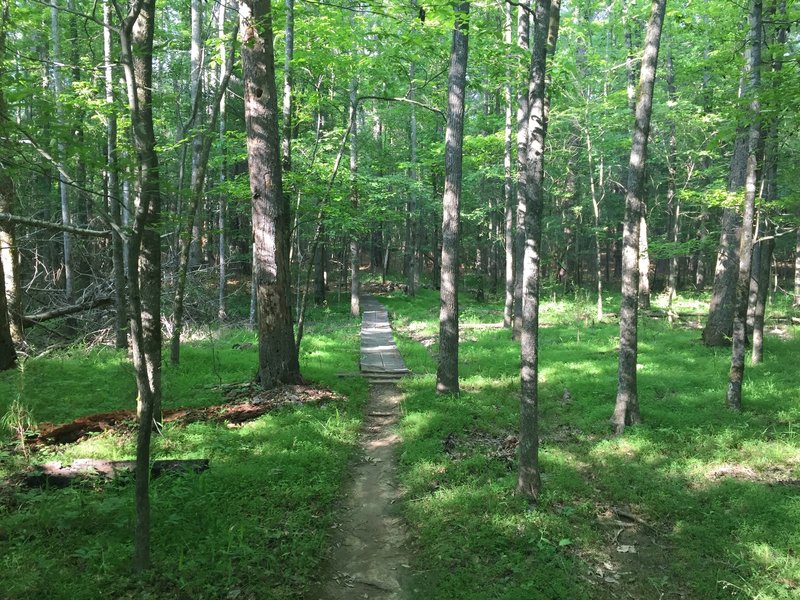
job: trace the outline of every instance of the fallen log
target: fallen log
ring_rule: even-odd
[[[66,306],[51,310],[23,316],[23,322],[25,326],[32,326],[45,321],[61,317],[70,315],[100,307],[112,305],[115,299],[108,297],[103,297],[75,305]]]
[[[33,470],[23,475],[22,483],[29,487],[65,487],[79,481],[85,481],[99,478],[108,481],[112,480],[123,474],[133,474],[135,470],[135,461],[114,461],[94,459],[78,459],[68,466],[64,466],[59,462],[51,462],[36,466]],[[151,467],[151,475],[154,479],[166,473],[201,473],[209,468],[209,459],[195,459],[193,460],[160,460],[154,461]]]

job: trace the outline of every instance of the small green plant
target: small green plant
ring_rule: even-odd
[[[18,449],[28,459],[29,452],[26,443],[26,435],[35,428],[35,421],[31,412],[22,402],[19,395],[11,402],[6,413],[0,419],[0,427],[10,431],[12,437],[16,440]]]

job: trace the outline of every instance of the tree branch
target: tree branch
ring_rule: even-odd
[[[446,116],[444,111],[418,101],[403,97],[390,97],[374,96],[368,95],[370,96],[362,96],[357,99],[358,104],[359,103],[364,100],[375,100],[406,103],[414,105],[434,113],[446,120]]]
[[[96,230],[88,229],[41,220],[33,218],[14,215],[8,213],[0,212],[0,223],[14,223],[62,231],[79,235],[98,237],[108,237],[112,235],[112,230]]]

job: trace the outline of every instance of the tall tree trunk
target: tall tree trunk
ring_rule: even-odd
[[[757,154],[761,139],[759,91],[762,35],[762,0],[751,0],[750,7],[748,45],[746,65],[747,76],[749,81],[748,90],[752,97],[749,111],[750,127],[748,136],[744,204],[739,252],[739,265],[733,326],[733,335],[731,363],[726,401],[729,408],[739,411],[742,405],[742,390],[746,336],[746,323],[749,292],[749,282],[752,254],[755,205],[757,177]]]
[[[18,343],[24,340],[22,302],[15,224],[11,222],[1,222],[0,227],[0,264],[2,265],[4,282],[3,300],[7,311],[8,325],[0,324],[2,331],[9,327],[11,338]],[[0,157],[0,212],[12,214],[15,209],[15,193],[12,179],[7,171],[8,167]],[[7,27],[10,20],[10,0],[0,0],[0,78],[2,78],[6,56]],[[8,116],[3,90],[0,86],[0,130],[4,130]],[[4,360],[0,356],[0,369],[9,359]],[[7,315],[3,314],[0,319],[5,320]],[[0,312],[6,310],[0,306]],[[0,331],[0,336],[5,335]]]
[[[211,112],[206,129],[205,123],[201,131],[195,133],[192,143],[193,148],[191,186],[189,207],[186,217],[186,227],[181,240],[177,278],[175,290],[173,323],[173,333],[171,340],[170,362],[178,365],[180,361],[180,342],[183,329],[184,301],[188,270],[192,262],[190,239],[192,228],[205,191],[207,169],[213,136],[219,117],[231,72],[233,57],[233,46],[230,57],[223,60],[224,72],[211,107]],[[234,40],[239,26],[234,26]],[[199,104],[201,99],[197,98],[195,102]]]
[[[602,262],[600,232],[600,200],[597,193],[594,176],[593,151],[591,140],[591,135],[587,126],[586,133],[586,140],[588,164],[589,169],[590,191],[592,201],[594,221],[595,265],[595,279],[597,296],[596,301],[596,316],[598,321],[602,321],[603,317],[603,303],[602,294],[603,290],[602,271]],[[600,177],[599,186],[602,190],[604,186],[604,168],[601,156],[600,169]]]
[[[418,191],[416,186],[418,178],[417,161],[417,126],[416,107],[411,104],[410,125],[410,160],[409,177],[411,181],[411,190],[409,200],[409,237],[409,270],[407,278],[407,292],[409,296],[414,297],[419,283],[419,224],[417,196]],[[408,99],[415,100],[415,64],[412,62],[409,68],[410,86]]]
[[[730,343],[734,325],[738,268],[740,261],[739,253],[741,241],[741,219],[735,208],[724,208],[722,217],[719,247],[717,257],[713,287],[708,319],[703,332],[703,342],[709,346],[724,346]],[[737,194],[746,184],[746,174],[748,155],[748,130],[746,126],[740,126],[737,131],[731,163],[727,191],[732,194]],[[743,97],[751,93],[751,79],[743,75],[739,96]]]
[[[105,26],[103,34],[105,99],[108,107],[108,118],[106,132],[106,157],[105,174],[106,204],[116,226],[122,227],[122,201],[119,180],[119,171],[117,145],[117,117],[114,98],[113,44],[111,27],[113,6],[111,0],[105,0],[103,16]],[[118,230],[114,229],[112,233],[112,256],[114,287],[115,325],[115,346],[120,349],[126,348],[128,344],[127,336],[128,325],[125,261],[124,257],[125,249],[124,241]]]
[[[524,293],[521,334],[521,377],[519,466],[517,491],[532,501],[537,501],[541,487],[538,458],[538,380],[539,338],[538,334],[541,244],[543,199],[544,145],[546,126],[545,104],[547,39],[550,17],[550,0],[535,0],[534,31],[529,83],[528,155],[526,186],[527,208],[525,218],[525,242],[523,280]]]
[[[639,230],[639,249],[638,254],[639,268],[639,282],[638,286],[639,306],[647,311],[650,307],[650,277],[649,279],[650,264],[648,244],[647,210],[645,200],[642,201]]]
[[[765,311],[769,295],[769,279],[775,243],[775,231],[766,218],[764,232],[755,249],[751,268],[756,271],[756,275],[750,277],[755,283],[756,291],[753,305],[752,344],[751,363],[756,364],[763,362],[764,330]],[[764,155],[762,167],[763,178],[762,191],[765,205],[778,199],[779,118],[773,115],[769,120],[769,128],[763,145]],[[787,37],[787,26],[783,24],[775,25],[774,36],[764,46],[772,51],[771,61],[773,74],[781,71],[783,63],[783,50]],[[768,11],[768,19],[779,22],[785,22],[786,1],[773,2]],[[779,98],[777,83],[773,78],[773,89]],[[780,16],[775,19],[776,12]],[[757,253],[759,260],[755,258]]]
[[[219,266],[218,301],[218,318],[223,321],[227,319],[226,296],[227,272],[227,239],[226,235],[227,217],[227,197],[224,186],[227,176],[227,160],[225,143],[227,124],[227,88],[220,96],[219,105],[219,142],[222,154],[219,173],[220,192],[218,202],[218,262]],[[224,39],[226,22],[228,17],[228,8],[220,5],[217,24],[218,28],[217,34],[219,40]],[[223,82],[226,73],[225,50],[224,45],[220,45],[220,59],[218,81]],[[235,43],[235,35],[231,43]]]
[[[514,267],[514,223],[512,159],[513,113],[513,104],[511,68],[506,71],[508,80],[505,87],[504,174],[504,239],[505,261],[505,296],[503,326],[511,329],[513,318],[515,268]],[[512,7],[507,2],[504,6],[504,22],[503,37],[504,43],[510,50],[512,43]]]
[[[800,228],[798,228],[796,233],[794,271],[794,291],[793,306],[796,308],[800,307]]]
[[[63,83],[61,74],[60,37],[58,0],[51,0],[51,30],[53,70],[52,77],[58,122],[63,122],[64,116],[60,97],[62,92]],[[74,278],[72,266],[72,243],[71,234],[65,230],[62,235],[65,299],[68,303],[74,298]],[[71,223],[69,201],[66,182],[63,174],[59,171],[59,187],[62,223],[68,227]],[[65,147],[63,140],[58,141],[58,160],[64,163]]]
[[[668,123],[668,183],[667,200],[671,215],[670,240],[673,245],[672,253],[670,257],[667,289],[668,305],[671,307],[677,293],[678,275],[678,261],[677,248],[680,232],[681,204],[676,194],[677,154],[677,145],[676,126],[674,118],[670,117]],[[674,68],[671,46],[667,56],[666,68],[667,70],[666,77],[668,101],[672,106],[676,106],[676,92]]]
[[[161,325],[160,321],[161,263],[159,226],[160,214],[159,166],[155,146],[152,107],[152,55],[155,14],[155,0],[143,0],[130,8],[119,29],[120,41],[120,56],[125,75],[133,141],[136,149],[136,185],[137,203],[128,245],[129,259],[128,288],[131,342],[138,394],[137,413],[139,422],[137,438],[135,492],[136,510],[134,544],[134,569],[139,572],[150,567],[150,513],[149,496],[150,444],[153,423],[160,421],[161,389]]]
[[[466,74],[468,57],[468,23],[470,6],[469,2],[461,2],[455,6],[455,18],[449,68],[447,126],[445,141],[445,180],[444,184],[441,271],[439,352],[437,374],[437,394],[459,394],[458,366],[459,322],[458,306],[460,202],[462,182],[463,125],[465,103]]]
[[[203,13],[203,0],[190,0],[190,87],[192,115],[190,119],[190,129],[187,133],[191,136],[191,196],[190,205],[186,216],[189,226],[180,239],[180,244],[189,248],[188,257],[189,265],[195,267],[202,262],[201,241],[202,218],[198,212],[198,200],[194,193],[200,171],[205,171],[205,166],[201,166],[201,156],[203,144],[203,136],[192,131],[204,127],[204,113],[205,109],[203,100],[204,92],[203,85],[204,45],[202,37]]]
[[[350,151],[350,200],[354,218],[357,212],[359,200],[357,176],[358,164],[357,122],[358,118],[357,93],[357,81],[354,76],[350,81],[349,98],[351,136]],[[351,315],[358,317],[360,313],[360,301],[359,296],[360,292],[359,277],[360,255],[358,232],[355,230],[350,232],[350,240],[349,244],[350,254],[350,299]]]
[[[514,244],[514,270],[515,274],[512,339],[520,339],[522,326],[523,294],[523,275],[525,232],[526,193],[525,188],[527,176],[527,158],[529,102],[527,86],[520,86],[517,96],[517,150],[516,179],[517,187],[516,226]],[[518,12],[517,35],[517,45],[525,52],[530,51],[530,25],[529,10],[530,0],[521,0]]]
[[[620,310],[620,337],[617,396],[615,408],[611,421],[616,434],[621,434],[626,426],[641,422],[637,386],[638,327],[639,229],[644,200],[645,172],[648,139],[652,111],[653,93],[661,35],[665,12],[666,0],[653,0],[651,17],[647,29],[644,52],[641,65],[638,99],[636,103],[636,115],[629,166],[625,207],[623,250],[622,296]]]
[[[241,50],[245,90],[245,112],[250,182],[252,197],[252,219],[254,240],[255,266],[254,281],[256,286],[259,341],[259,358],[258,381],[265,388],[271,388],[283,383],[296,383],[301,380],[290,306],[289,239],[289,206],[283,193],[273,44],[272,11],[270,0],[244,0],[240,5],[241,29],[244,35]]]

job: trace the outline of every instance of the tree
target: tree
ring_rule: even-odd
[[[134,558],[134,569],[140,572],[150,567],[150,505],[149,498],[150,444],[153,425],[161,421],[161,245],[159,227],[161,207],[158,160],[153,122],[152,76],[155,0],[139,0],[125,13],[115,0],[115,8],[122,21],[118,31],[120,39],[120,59],[125,76],[132,137],[136,151],[136,207],[128,245],[128,286],[131,344],[138,396],[137,406],[138,424],[136,459]]]
[[[761,64],[762,26],[762,0],[751,0],[749,18],[749,27],[746,69],[751,97],[750,104],[750,121],[747,151],[744,204],[739,252],[739,264],[733,327],[732,352],[726,401],[729,409],[740,411],[742,404],[742,385],[744,374],[747,311],[750,287],[750,274],[753,246],[753,234],[758,164],[757,155],[761,141],[761,135],[759,91]]]
[[[611,421],[616,434],[621,434],[626,426],[641,422],[637,385],[639,260],[639,231],[644,197],[645,169],[653,99],[653,92],[657,66],[661,34],[665,12],[666,0],[653,0],[651,17],[647,29],[640,74],[640,80],[635,112],[635,120],[629,165],[625,206],[624,232],[623,237],[622,292],[620,311],[620,336],[617,395],[615,408]]]
[[[538,327],[542,223],[544,166],[546,122],[545,105],[547,44],[550,19],[550,0],[536,0],[534,6],[534,30],[529,81],[528,104],[529,108],[526,177],[525,191],[526,195],[524,262],[522,282],[523,290],[521,337],[521,374],[519,467],[517,491],[533,501],[538,500],[541,484],[538,461],[538,382],[539,334]]]
[[[301,379],[290,308],[289,245],[289,205],[283,193],[273,44],[272,9],[270,0],[246,0],[240,4],[240,28],[243,36],[241,50],[245,92],[244,96],[254,244],[254,283],[256,287],[259,342],[258,383],[267,389],[286,383],[298,383]]]
[[[462,182],[462,162],[466,75],[468,56],[468,23],[470,2],[461,2],[455,6],[455,18],[449,67],[447,125],[445,137],[445,177],[443,201],[443,213],[441,270],[439,353],[437,375],[437,394],[459,394],[458,367],[459,321],[458,308],[460,203]]]

